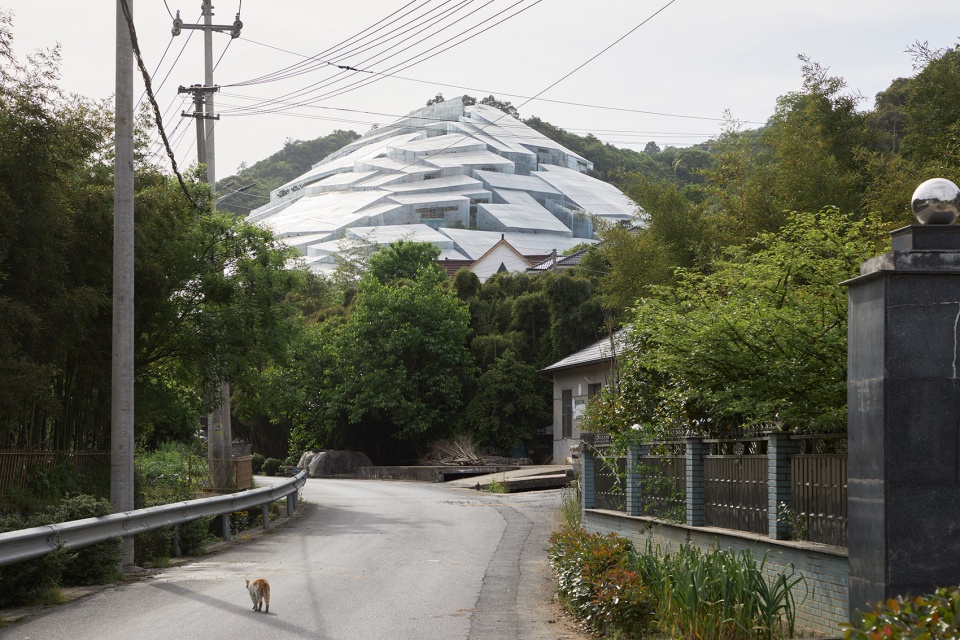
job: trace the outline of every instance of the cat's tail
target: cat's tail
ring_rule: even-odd
[[[263,585],[263,594],[265,605],[265,612],[268,613],[270,604],[270,587],[268,582]]]

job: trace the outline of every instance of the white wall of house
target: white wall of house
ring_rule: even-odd
[[[610,363],[610,361],[574,367],[554,372],[553,377],[553,464],[566,464],[574,462],[572,451],[577,451],[580,443],[580,430],[579,425],[582,414],[591,395],[608,385],[611,373]],[[569,403],[570,424],[565,433],[564,418],[566,413],[564,409],[565,391],[569,393]]]
[[[499,271],[502,264],[510,272],[525,272],[531,264],[508,245],[502,243],[498,243],[474,263],[470,268],[478,277],[482,283]]]

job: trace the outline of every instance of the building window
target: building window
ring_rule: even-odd
[[[414,211],[421,216],[421,219],[444,219],[447,212],[456,212],[460,210],[458,206],[447,206],[445,207],[439,207],[419,208]]]
[[[561,437],[565,439],[572,438],[573,407],[572,398],[572,390],[562,390],[561,407]]]
[[[594,383],[588,385],[588,397],[593,397],[599,394],[600,390],[601,392],[602,384],[600,383]]]

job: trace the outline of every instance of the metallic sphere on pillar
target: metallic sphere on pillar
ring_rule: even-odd
[[[920,184],[912,195],[911,206],[914,214],[921,224],[948,225],[955,221],[960,213],[960,188],[950,180],[939,178],[933,178]]]

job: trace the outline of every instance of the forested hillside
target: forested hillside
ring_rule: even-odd
[[[281,150],[249,167],[242,165],[236,174],[220,179],[218,183],[219,209],[238,215],[247,215],[251,210],[261,206],[267,202],[271,191],[304,173],[322,158],[359,138],[359,134],[352,131],[337,130],[330,134],[313,140],[304,141],[288,139]]]

